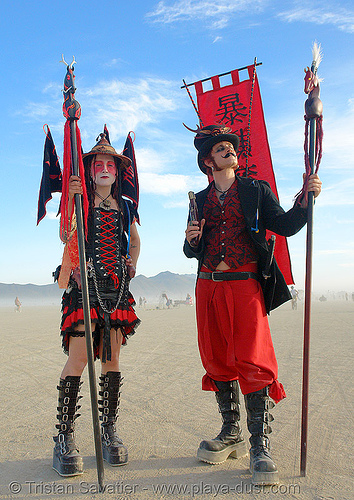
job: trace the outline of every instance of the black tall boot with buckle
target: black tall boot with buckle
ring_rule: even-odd
[[[76,418],[80,416],[77,412],[81,406],[77,404],[81,396],[78,395],[80,390],[81,383],[80,376],[67,376],[64,381],[62,378],[57,389],[59,390],[58,407],[57,406],[58,413],[57,418],[59,422],[56,426],[59,432],[57,436],[53,437],[55,444],[53,455],[53,469],[57,471],[61,476],[73,476],[83,474],[83,461],[75,442],[74,431],[74,423]]]
[[[128,452],[122,441],[118,436],[116,429],[116,423],[118,416],[120,397],[120,392],[119,390],[122,385],[122,380],[121,373],[109,371],[106,375],[101,375],[99,384],[102,390],[98,392],[101,399],[98,401],[99,405],[99,411],[103,413],[100,417],[101,423],[103,459],[113,466],[125,465],[128,461]]]
[[[247,450],[246,446],[239,423],[240,417],[240,408],[238,383],[236,380],[227,382],[219,381],[214,381],[218,389],[215,393],[216,398],[223,421],[222,427],[220,433],[213,440],[205,440],[201,442],[197,452],[197,458],[202,461],[212,464],[218,464],[223,462],[230,456],[234,458],[238,458],[247,455]]]
[[[269,413],[269,409],[273,408],[275,405],[269,396],[269,389],[268,386],[258,391],[244,395],[247,414],[247,421],[248,429],[251,434],[250,441],[251,446],[250,453],[250,470],[252,474],[252,483],[259,485],[279,484],[279,476],[277,468],[270,455],[270,445],[268,436],[272,431],[269,423],[273,420],[273,416]]]

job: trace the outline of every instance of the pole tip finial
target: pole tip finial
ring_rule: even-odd
[[[73,65],[77,63],[75,59],[75,56],[73,56],[73,59],[71,63],[69,64],[65,61],[64,56],[62,53],[62,59],[58,62],[60,62],[64,63],[67,67],[69,69],[73,69]]]

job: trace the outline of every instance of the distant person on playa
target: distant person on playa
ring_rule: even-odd
[[[213,180],[206,189],[196,194],[199,217],[199,222],[188,222],[184,251],[187,257],[197,259],[199,264],[196,287],[196,311],[199,348],[202,362],[206,372],[202,381],[203,390],[215,391],[216,398],[223,421],[221,431],[215,439],[202,441],[197,452],[198,459],[213,464],[221,463],[231,456],[236,458],[247,454],[246,445],[239,423],[240,415],[239,385],[244,396],[247,415],[247,423],[250,434],[250,466],[253,484],[273,484],[279,481],[278,470],[270,455],[269,439],[271,416],[268,410],[274,406],[270,398],[277,402],[286,397],[283,387],[277,379],[278,369],[267,317],[268,312],[291,298],[287,285],[274,260],[266,274],[271,275],[266,281],[261,277],[267,263],[268,245],[265,237],[266,228],[280,235],[289,236],[299,231],[306,223],[306,197],[287,212],[282,209],[267,182],[237,175],[239,137],[231,133],[231,129],[218,125],[211,125],[198,130],[193,143],[198,151],[198,164],[203,173],[212,175]],[[317,175],[310,175],[307,191],[313,191],[316,198],[321,190],[321,181]]]
[[[16,296],[15,301],[15,312],[21,312],[21,308],[22,304],[19,299],[18,296]]]
[[[122,380],[119,364],[120,348],[134,332],[140,321],[133,310],[134,300],[129,290],[129,282],[134,276],[140,249],[140,241],[135,222],[137,215],[131,203],[124,200],[121,195],[121,180],[124,170],[130,166],[130,159],[117,153],[107,140],[105,134],[100,134],[99,141],[89,153],[83,155],[89,212],[87,226],[86,252],[94,354],[95,359],[100,358],[102,368],[100,377],[99,406],[102,436],[103,458],[113,466],[127,464],[128,453],[116,430]],[[61,332],[63,350],[69,355],[60,377],[57,423],[58,434],[54,439],[53,467],[61,476],[71,476],[83,473],[83,462],[74,438],[74,422],[78,416],[81,375],[87,363],[80,271],[78,267],[72,268],[72,259],[77,251],[75,214],[70,221],[69,231],[62,231],[61,238],[66,244],[58,284],[67,290],[63,294]],[[72,213],[74,194],[83,194],[83,184],[78,176],[70,176],[68,191],[68,214]],[[127,257],[127,234],[130,229],[130,256]]]
[[[160,307],[164,308],[164,301],[167,308],[170,309],[170,307],[172,304],[172,300],[168,298],[167,294],[166,293],[162,293],[160,302],[162,303],[162,306]]]
[[[290,292],[291,294],[291,298],[292,308],[293,310],[297,310],[297,306],[298,296],[299,294],[297,289],[292,285],[291,288]]]

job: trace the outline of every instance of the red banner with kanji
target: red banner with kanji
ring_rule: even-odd
[[[233,133],[237,134],[241,140],[238,151],[239,173],[253,178],[267,181],[270,185],[273,192],[278,197],[267,134],[258,79],[256,73],[254,76],[254,65],[247,67],[248,78],[240,82],[239,70],[231,71],[232,84],[221,87],[219,76],[211,77],[212,90],[204,91],[202,81],[194,83],[197,99],[199,115],[204,126],[221,123],[231,128]],[[294,284],[291,268],[291,264],[287,242],[285,237],[276,234],[275,257],[279,267],[288,285]],[[251,112],[250,126],[248,131],[250,110]],[[271,237],[271,232],[267,231],[267,238]]]

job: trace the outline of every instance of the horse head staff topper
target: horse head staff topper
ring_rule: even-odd
[[[74,83],[75,78],[74,71],[75,58],[73,55],[73,61],[69,64],[64,60],[64,56],[62,54],[62,60],[59,62],[63,62],[67,67],[67,72],[64,79],[64,86],[63,93],[64,95],[63,112],[65,118],[71,120],[76,120],[80,119],[81,113],[81,107],[79,103],[75,100],[74,96],[76,89]]]
[[[304,92],[309,96],[305,102],[305,113],[307,118],[317,118],[322,116],[323,107],[320,98],[320,86],[319,84],[321,80],[317,77],[317,70],[320,63],[322,59],[321,46],[315,42],[313,46],[313,60],[312,64],[311,69],[308,67],[304,69],[305,73],[305,81]]]

